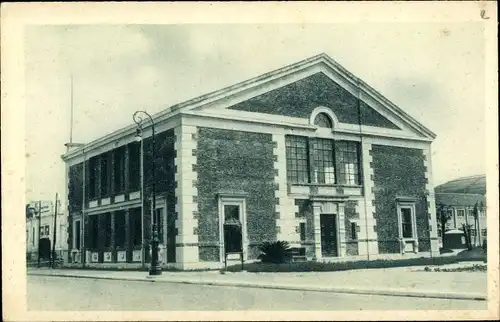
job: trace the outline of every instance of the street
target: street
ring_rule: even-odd
[[[252,288],[193,285],[176,283],[127,281],[27,275],[27,283],[28,310],[63,310],[81,311],[88,310],[147,311],[208,310],[212,311],[235,310],[415,310],[487,310],[487,301],[481,301],[433,299],[387,296],[343,294],[321,292],[276,290]]]

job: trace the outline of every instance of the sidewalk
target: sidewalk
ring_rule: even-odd
[[[38,275],[61,276],[79,278],[86,278],[156,282],[179,283],[225,286],[246,287],[327,292],[359,294],[365,294],[454,299],[487,300],[487,274],[483,272],[425,272],[415,267],[406,267],[404,268],[376,269],[355,270],[332,272],[282,273],[254,273],[242,272],[222,274],[218,271],[198,272],[174,272],[164,271],[161,276],[149,277],[147,272],[129,271],[114,271],[54,269],[28,269],[28,275]]]

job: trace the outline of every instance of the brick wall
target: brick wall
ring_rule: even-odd
[[[371,153],[373,161],[371,165],[373,169],[374,192],[375,200],[376,212],[373,217],[376,219],[376,230],[378,234],[378,245],[380,254],[389,253],[400,253],[398,226],[397,208],[396,197],[401,196],[416,198],[415,208],[416,214],[417,233],[419,238],[419,247],[420,251],[429,251],[429,235],[428,226],[427,207],[425,199],[425,187],[426,183],[423,151],[418,149],[373,145]]]
[[[198,230],[200,261],[219,261],[219,221],[217,193],[224,190],[242,191],[248,194],[246,200],[247,230],[250,247],[248,258],[251,259],[257,257],[259,244],[265,241],[276,241],[275,197],[273,145],[272,136],[267,134],[222,130],[207,128],[199,128],[198,135],[197,155],[198,189],[198,209],[199,213]]]
[[[358,113],[357,98],[332,80],[323,73],[320,72],[283,87],[274,90],[229,107],[231,109],[295,117],[300,117],[309,118],[311,113],[316,107],[323,106],[330,108],[336,115],[340,122],[354,124],[358,124],[361,119],[361,124],[396,129],[400,129],[383,116],[363,102],[360,102],[360,113]]]

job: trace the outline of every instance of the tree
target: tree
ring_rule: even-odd
[[[467,248],[468,250],[472,250],[472,245],[470,233],[471,225],[463,223],[462,222],[462,227],[464,234],[464,235],[466,242]]]
[[[476,202],[473,209],[474,225],[475,231],[476,231],[474,243],[476,244],[474,245],[479,245],[480,241],[480,234],[479,225],[478,206],[478,202]],[[478,241],[479,239],[479,243]]]
[[[438,222],[440,226],[439,229],[441,229],[443,246],[444,247],[445,236],[446,226],[447,222],[451,219],[451,213],[449,212],[448,211],[450,207],[441,203],[440,202],[437,206],[437,212]]]

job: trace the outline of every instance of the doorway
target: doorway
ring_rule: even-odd
[[[337,235],[336,214],[320,214],[321,239],[321,251],[323,257],[334,257],[338,256],[337,246]]]

